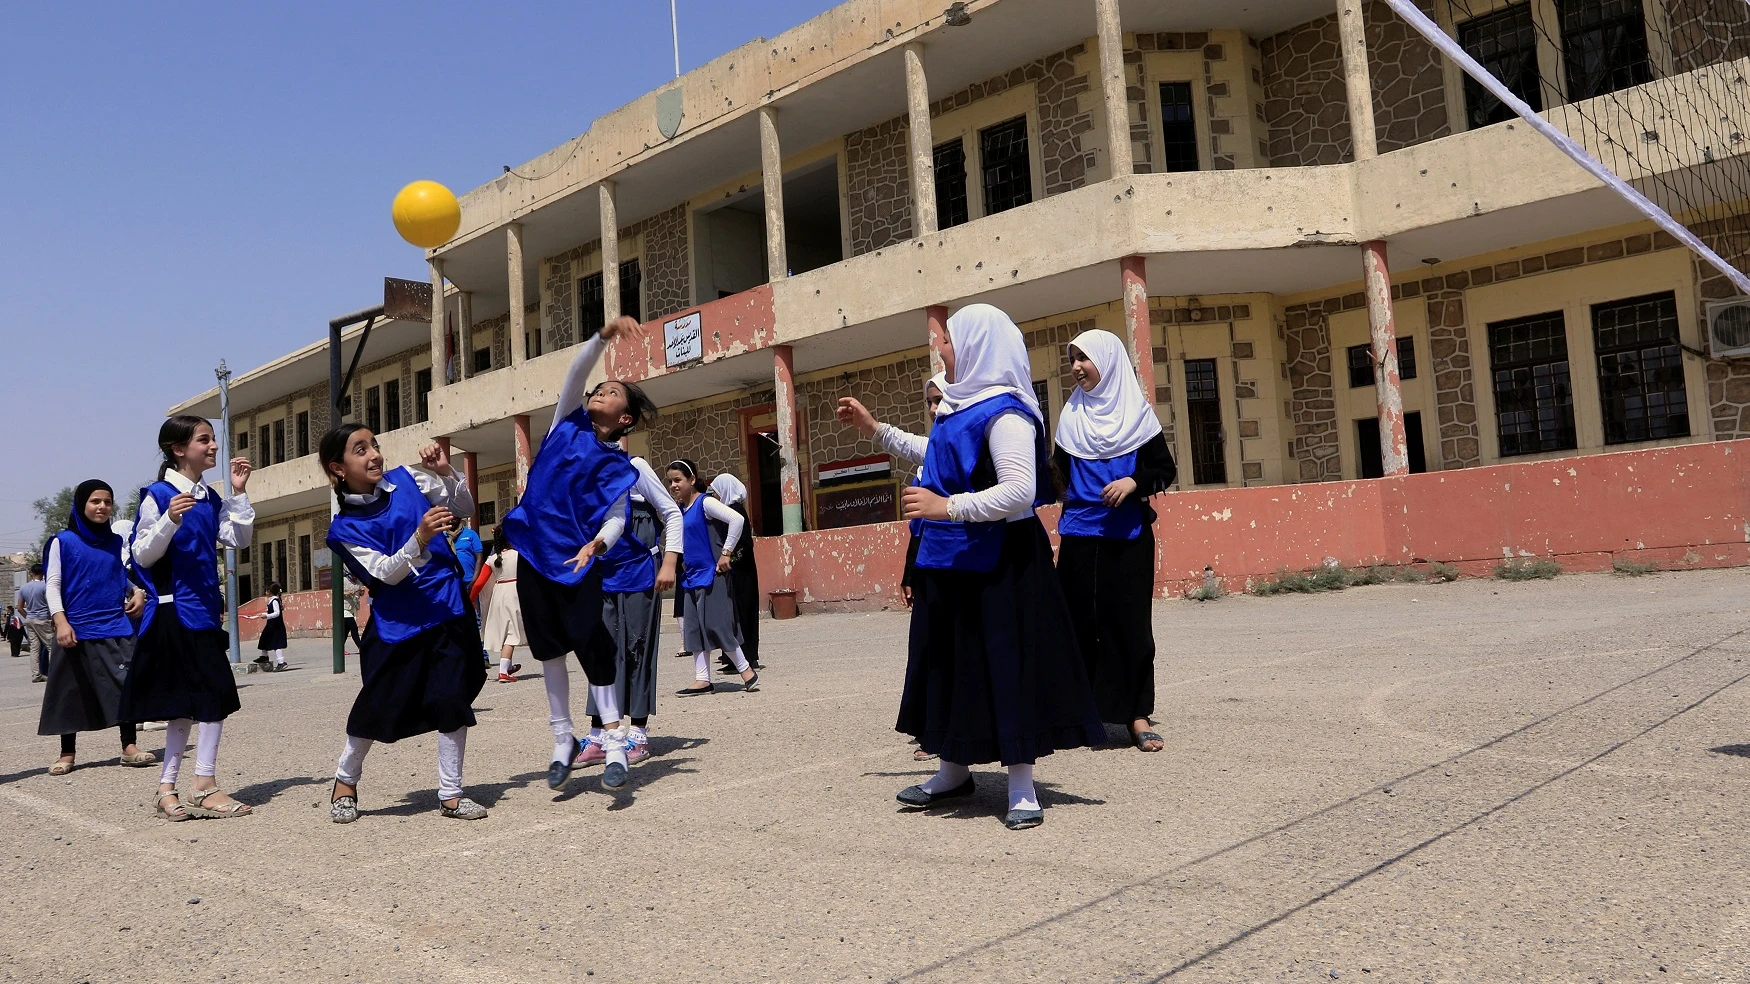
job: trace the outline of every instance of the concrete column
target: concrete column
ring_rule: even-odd
[[[1371,84],[1364,25],[1362,0],[1337,0],[1340,45],[1344,66],[1349,118],[1355,161],[1372,160],[1378,153],[1371,95]]]
[[[441,259],[433,258],[430,262],[430,273],[432,292],[430,319],[430,337],[433,390],[448,384],[447,365],[445,358],[446,328],[443,264]]]
[[[507,238],[507,263],[509,306],[509,332],[510,363],[513,367],[526,361],[526,332],[523,242],[523,230],[520,223],[511,223],[506,226]]]
[[[472,378],[473,372],[473,353],[474,349],[472,333],[473,320],[471,292],[464,291],[458,293],[458,321],[459,325],[456,355],[460,365],[460,375],[462,379]]]
[[[775,414],[779,437],[780,477],[783,534],[798,533],[803,530],[803,503],[801,491],[798,448],[799,434],[796,416],[796,390],[792,348],[788,345],[774,345],[772,349],[774,362]]]
[[[602,266],[604,324],[611,322],[621,314],[620,299],[617,203],[615,181],[605,180],[598,185]]]
[[[524,413],[512,417],[515,444],[514,457],[517,495],[519,499],[525,490],[533,455],[530,438],[530,417]]]
[[[932,305],[925,309],[927,329],[930,348],[930,358],[932,375],[945,371],[945,365],[941,352],[944,341],[947,337],[946,324],[948,313],[947,307],[940,305]]]
[[[1149,316],[1145,261],[1142,256],[1129,256],[1120,259],[1122,296],[1125,319],[1134,370],[1143,393],[1150,403],[1154,405],[1156,388],[1153,354],[1152,333]]]
[[[434,442],[439,445],[444,454],[448,456],[451,449],[450,437],[444,436],[434,437]]]
[[[1123,58],[1123,34],[1117,0],[1095,0],[1099,50],[1099,67],[1107,126],[1108,152],[1112,178],[1129,178],[1134,174],[1126,80]]]
[[[910,173],[914,222],[914,236],[919,237],[938,231],[938,221],[934,179],[933,139],[922,42],[912,41],[904,47],[907,93],[908,120],[911,160]]]
[[[1401,389],[1400,369],[1395,339],[1395,323],[1385,241],[1374,240],[1362,246],[1367,306],[1376,390],[1383,475],[1395,476],[1408,474],[1409,468]]]
[[[478,475],[477,453],[472,451],[462,452],[462,470],[465,486],[469,492],[470,498],[476,502],[476,515],[478,515],[479,488]]]
[[[759,119],[765,210],[768,280],[774,281],[787,277],[788,270],[784,223],[782,157],[777,126],[777,107],[767,105],[760,108]]]

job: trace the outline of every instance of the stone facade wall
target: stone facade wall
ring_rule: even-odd
[[[863,439],[855,429],[840,425],[835,418],[838,399],[851,396],[862,402],[878,420],[914,434],[928,434],[924,383],[931,374],[927,355],[798,383],[798,412],[805,422],[808,465],[802,478],[804,486],[814,485],[819,465],[881,454],[873,439]],[[892,458],[894,478],[908,484],[916,474],[917,466],[901,458]]]
[[[1715,440],[1731,440],[1750,437],[1750,360],[1738,359],[1708,359],[1706,363],[1707,396]],[[1750,215],[1741,214],[1697,225],[1693,229],[1708,245],[1740,271],[1750,262]],[[1706,305],[1709,301],[1727,299],[1738,295],[1739,291],[1727,278],[1697,256],[1692,254],[1697,286],[1697,323],[1703,326],[1703,345],[1707,344]]]
[[[638,238],[644,321],[652,321],[691,306],[690,260],[688,256],[687,207],[684,203],[620,230],[621,239]],[[540,299],[549,350],[559,350],[582,341],[577,335],[578,302],[576,285],[587,258],[598,256],[602,248],[599,237],[541,261]]]
[[[1363,293],[1356,293],[1287,307],[1284,312],[1290,394],[1288,411],[1294,434],[1288,446],[1297,465],[1300,482],[1332,481],[1341,479],[1340,440],[1328,319],[1333,314],[1366,306]]]
[[[1352,159],[1353,153],[1337,21],[1335,13],[1275,35],[1261,42],[1270,163],[1275,166],[1301,166],[1341,163]],[[1443,63],[1433,48],[1379,0],[1371,0],[1364,9],[1377,139],[1380,152],[1400,149],[1451,133],[1445,98]],[[1423,11],[1432,13],[1432,0],[1419,0]]]
[[[913,237],[913,223],[910,185],[909,128],[903,115],[845,136],[846,197],[849,216],[851,255],[861,255]]]
[[[748,472],[741,449],[739,411],[772,402],[772,393],[767,391],[745,394],[717,403],[675,412],[664,411],[646,428],[652,465],[659,469],[669,461],[688,457],[698,464],[701,476],[708,482],[713,475],[725,471],[733,472],[745,481]]]
[[[1431,278],[1423,283],[1427,324],[1430,367],[1435,388],[1439,459],[1443,468],[1473,467],[1481,463],[1479,426],[1476,410],[1473,361],[1467,324],[1463,290],[1446,288],[1443,278]]]
[[[282,584],[283,592],[290,593],[303,590],[300,575],[302,568],[298,546],[297,524],[311,523],[311,554],[324,547],[330,519],[328,508],[324,508],[275,516],[258,522],[253,537],[249,564],[238,563],[238,574],[250,576],[252,597],[259,598],[267,594],[268,586],[277,575],[277,570],[269,570],[261,562],[260,543],[273,542],[277,553],[283,543],[286,555],[286,582]],[[309,573],[311,589],[317,584],[317,571],[313,568]]]
[[[1750,5],[1723,0],[1666,0],[1667,15],[1670,23],[1670,47],[1676,72],[1686,72],[1708,65],[1750,55]]]

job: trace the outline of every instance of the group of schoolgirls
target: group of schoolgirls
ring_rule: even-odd
[[[1005,826],[1020,830],[1043,824],[1043,808],[1034,781],[1034,763],[1058,749],[1105,744],[1105,722],[1127,726],[1138,749],[1158,752],[1163,741],[1152,729],[1154,645],[1149,621],[1153,579],[1153,514],[1145,500],[1173,483],[1174,466],[1152,407],[1142,394],[1120,339],[1105,330],[1085,332],[1070,343],[1068,354],[1076,389],[1066,398],[1053,451],[1033,387],[1028,354],[1019,327],[997,307],[975,303],[950,316],[940,350],[945,370],[925,386],[933,420],[927,439],[878,422],[858,400],[841,399],[837,417],[875,440],[883,451],[922,466],[915,483],[902,493],[902,510],[914,534],[904,586],[912,611],[905,680],[896,728],[916,740],[919,758],[939,757],[937,774],[897,793],[903,808],[923,809],[973,796],[978,790],[969,766],[997,761],[1008,768]],[[1054,571],[1051,544],[1034,510],[1061,497],[1061,547]]]
[[[200,479],[216,463],[217,441],[209,422],[181,414],[163,423],[157,440],[164,459],[157,480],[142,490],[131,535],[124,538],[112,525],[116,502],[111,487],[96,479],[77,486],[66,528],[45,544],[44,558],[55,638],[38,734],[61,736],[61,755],[48,772],[62,776],[74,766],[77,732],[119,728],[123,764],[144,767],[158,760],[135,743],[137,722],[165,720],[166,743],[154,813],[168,820],[241,817],[251,810],[217,788],[217,753],[225,719],[239,707],[222,618],[223,599],[218,579],[217,547],[248,547],[255,516],[244,490],[252,467],[246,458],[231,459],[227,472],[233,495],[227,499]],[[197,724],[195,776],[187,791],[177,790],[188,738]]]
[[[545,777],[550,788],[561,788],[574,768],[605,762],[600,782],[611,791],[627,785],[630,765],[650,755],[646,726],[654,709],[655,666],[660,630],[659,594],[675,586],[680,559],[686,556],[688,601],[704,611],[717,566],[703,562],[713,545],[700,505],[687,498],[683,509],[646,462],[629,457],[618,442],[656,409],[636,385],[609,380],[589,391],[586,380],[609,340],[636,323],[621,317],[581,347],[562,384],[551,427],[531,464],[523,496],[499,526],[487,610],[488,640],[506,650],[525,644],[541,666],[554,745]],[[361,643],[361,690],[353,707],[331,797],[331,820],[347,824],[359,818],[358,789],[364,758],[374,741],[394,741],[431,731],[439,732],[439,799],[442,816],[478,820],[488,811],[464,795],[462,768],[472,702],[485,684],[481,638],[458,563],[441,533],[456,517],[472,514],[473,500],[437,444],[422,453],[422,468],[386,470],[372,432],[350,423],[324,436],[318,458],[335,487],[339,507],[327,543],[373,598],[373,615]],[[568,654],[576,654],[587,681],[591,731],[579,740],[573,721]],[[749,674],[743,689],[758,690],[757,674]]]

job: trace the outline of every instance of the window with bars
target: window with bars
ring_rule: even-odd
[[[580,340],[586,340],[595,336],[605,324],[603,275],[598,272],[579,279],[578,283]],[[620,313],[642,321],[641,296],[641,268],[639,259],[633,258],[619,264]]]
[[[269,425],[264,424],[259,426],[257,433],[258,441],[257,447],[258,459],[256,463],[259,467],[265,467],[274,463],[271,454],[271,429]]]
[[[1201,165],[1197,139],[1192,84],[1188,82],[1164,82],[1159,86],[1163,140],[1165,148],[1164,169],[1169,172],[1197,171]]]
[[[492,367],[492,351],[489,347],[475,350],[473,354],[473,371],[477,373],[490,371]]]
[[[1560,311],[1489,324],[1488,336],[1500,453],[1503,457],[1573,449],[1577,446],[1564,318]]]
[[[1535,111],[1542,111],[1541,82],[1537,62],[1538,33],[1534,23],[1530,3],[1519,3],[1487,15],[1471,19],[1458,26],[1458,40],[1465,50]],[[1467,75],[1463,81],[1468,126],[1473,129],[1514,118],[1514,111]]]
[[[236,442],[235,451],[241,451],[249,450],[250,445],[250,434],[249,429],[246,428],[236,431]]]
[[[497,501],[486,501],[477,504],[479,519],[479,527],[485,531],[497,523]]]
[[[1227,483],[1225,455],[1217,363],[1215,359],[1185,360],[1186,392],[1194,483],[1199,485]]]
[[[399,379],[391,379],[384,382],[383,387],[384,417],[385,429],[389,431],[399,429],[402,425],[401,385]]]
[[[279,584],[283,591],[288,584],[287,569],[287,540],[276,541],[274,552],[274,568],[275,582]]]
[[[1596,305],[1591,308],[1606,445],[1691,436],[1675,294],[1667,292]]]
[[[298,540],[298,549],[299,553],[298,568],[299,577],[298,582],[300,591],[307,591],[312,590],[312,572],[313,568],[312,539],[310,535],[299,535]]]
[[[432,370],[428,369],[416,370],[414,376],[415,404],[414,409],[416,422],[424,422],[429,420],[429,398],[433,383]]]
[[[373,386],[365,389],[365,425],[374,432],[382,432],[382,401],[380,388]]]
[[[1371,343],[1347,347],[1347,358],[1350,388],[1371,387],[1376,383],[1371,351]],[[1414,380],[1417,376],[1416,356],[1413,337],[1405,336],[1396,339],[1400,376],[1400,380]]]
[[[1023,116],[980,130],[980,166],[983,187],[984,215],[991,215],[1030,203],[1032,199],[1029,149],[1026,117]]]
[[[311,453],[310,415],[308,411],[300,411],[295,416],[295,444],[297,456],[304,457]]]
[[[274,543],[270,541],[263,541],[259,546],[259,563],[256,568],[265,589],[267,582],[271,582],[273,578],[273,569]]]
[[[1587,99],[1651,81],[1653,77],[1646,31],[1646,17],[1641,0],[1558,0],[1567,99],[1571,101]]]
[[[272,437],[273,457],[276,462],[286,462],[286,435],[285,420],[272,421]]]
[[[969,221],[969,211],[965,152],[963,139],[957,138],[934,147],[933,165],[939,228],[946,229]]]

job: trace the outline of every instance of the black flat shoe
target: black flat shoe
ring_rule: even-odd
[[[629,771],[626,765],[611,761],[605,768],[601,778],[602,786],[611,789],[619,789],[627,784],[629,776]]]
[[[1020,830],[1040,826],[1043,822],[1043,811],[1015,809],[1008,812],[1005,816],[1003,821],[1005,826],[1011,830]]]
[[[714,684],[709,684],[705,687],[699,688],[687,688],[676,691],[676,695],[680,697],[689,697],[710,694],[714,692]]]
[[[965,782],[956,788],[938,793],[930,793],[920,785],[909,786],[898,793],[895,798],[907,808],[920,809],[934,805],[941,800],[969,797],[976,791],[974,779],[970,775]]]
[[[750,693],[759,691],[760,687],[760,677],[756,671],[750,680],[745,681],[743,685],[743,692]]]
[[[547,770],[546,781],[549,788],[556,790],[563,786],[570,774],[571,768],[569,763],[558,761],[552,761]]]

